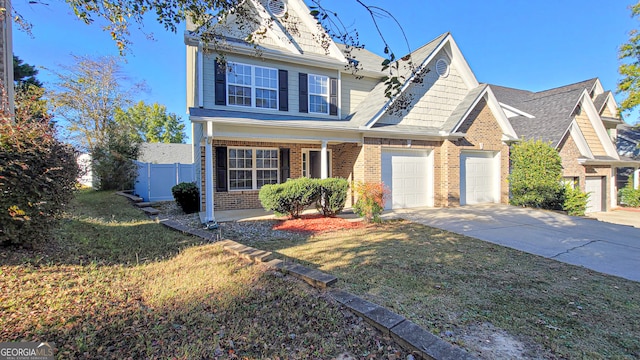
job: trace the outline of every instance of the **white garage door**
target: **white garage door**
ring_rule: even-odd
[[[487,203],[499,203],[500,184],[499,165],[499,158],[496,154],[496,152],[476,152],[462,153],[460,160],[460,205]]]
[[[598,212],[603,211],[603,206],[604,202],[602,201],[603,195],[603,177],[587,177],[585,183],[585,190],[589,195],[589,199],[587,205],[586,212]]]
[[[391,191],[391,195],[385,205],[385,209],[392,209],[417,207],[426,206],[433,206],[433,161],[429,151],[421,150],[400,150],[382,149],[382,181]]]

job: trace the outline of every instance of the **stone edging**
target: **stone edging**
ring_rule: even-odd
[[[477,358],[462,349],[443,340],[403,317],[383,307],[365,300],[355,295],[339,289],[328,289],[327,294],[333,299],[361,317],[384,334],[391,337],[402,347],[423,359],[446,360],[472,360]],[[160,220],[161,224],[171,229],[187,234],[199,237],[210,242],[218,242],[224,250],[256,263],[262,263],[268,267],[296,277],[316,288],[324,290],[336,283],[338,279],[332,275],[294,263],[286,263],[281,260],[273,258],[271,252],[263,251],[229,240],[220,240],[220,233],[206,230],[199,230],[190,228],[172,220]],[[119,191],[117,195],[125,196],[135,203],[143,202],[140,198]],[[139,208],[149,215],[158,215],[157,210],[148,206]]]

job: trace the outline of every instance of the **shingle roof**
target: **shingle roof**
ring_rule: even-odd
[[[357,61],[358,65],[364,70],[375,72],[381,72],[382,67],[382,63],[385,59],[382,57],[365,49],[352,47],[347,51],[348,46],[344,44],[336,43],[339,49],[344,53],[348,60],[352,60]]]
[[[360,103],[349,116],[350,121],[355,124],[364,125],[374,118],[385,106],[389,102],[389,98],[385,96],[385,92],[386,86],[383,82],[379,82],[372,90]],[[411,61],[417,66],[423,63],[426,59],[438,46],[449,33],[445,33],[411,53]],[[411,74],[412,69],[408,67],[405,61],[399,62],[399,72],[398,76],[407,79]]]
[[[460,122],[474,103],[482,93],[486,89],[488,85],[486,84],[481,84],[474,89],[470,90],[462,101],[461,101],[441,127],[445,131],[449,132],[453,131],[455,126]]]
[[[491,87],[499,102],[519,109],[536,116],[532,119],[522,116],[513,117],[509,119],[519,138],[534,139],[550,142],[553,147],[557,146],[568,129],[572,121],[572,113],[580,97],[584,90],[590,91],[594,86],[596,78],[572,84],[539,92],[533,92],[493,85]]]
[[[611,91],[605,91],[604,93],[597,95],[595,99],[593,101],[595,106],[599,113],[600,112],[601,112],[604,107],[605,106],[608,95],[611,94]]]

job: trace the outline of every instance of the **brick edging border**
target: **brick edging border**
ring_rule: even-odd
[[[334,300],[362,318],[384,334],[391,337],[402,347],[423,359],[446,360],[471,360],[476,359],[473,355],[458,347],[443,340],[403,317],[379,305],[367,301],[355,295],[342,290],[328,288],[337,282],[337,277],[329,274],[294,263],[286,263],[281,260],[273,258],[271,252],[256,249],[231,240],[220,240],[220,233],[201,229],[193,229],[173,220],[161,219],[160,224],[176,231],[201,238],[209,242],[217,242],[227,251],[237,256],[256,263],[260,263],[270,268],[296,277],[321,290],[327,290],[327,294]],[[116,192],[117,195],[123,196],[135,203],[143,202],[141,198],[122,192]],[[158,210],[151,207],[137,207],[150,216],[158,215]]]

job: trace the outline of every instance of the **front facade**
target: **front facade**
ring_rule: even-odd
[[[225,40],[223,61],[197,38],[186,35],[187,55],[187,93],[197,171],[206,221],[213,221],[214,210],[261,208],[257,195],[261,186],[303,176],[319,178],[342,177],[351,182],[382,182],[391,190],[387,208],[456,206],[467,204],[508,201],[508,183],[509,142],[516,140],[516,135],[489,86],[479,84],[450,34],[443,34],[398,62],[391,76],[398,76],[402,84],[400,93],[391,99],[385,95],[385,78],[390,73],[381,71],[383,59],[365,50],[345,47],[317,34],[323,31],[309,14],[309,9],[300,0],[265,0],[244,2],[258,17],[271,23],[254,44],[246,44],[247,27],[240,29],[226,23],[229,35]],[[356,202],[355,193],[350,191],[348,206]]]
[[[540,92],[534,92],[497,86],[493,86],[495,93],[517,134],[524,139],[538,139],[549,143],[558,150],[562,161],[564,180],[590,194],[587,206],[587,212],[605,211],[617,206],[617,194],[618,186],[616,180],[617,168],[628,166],[638,166],[637,162],[622,158],[618,154],[616,148],[617,126],[623,123],[619,116],[616,102],[610,91],[605,91],[597,78]]]

